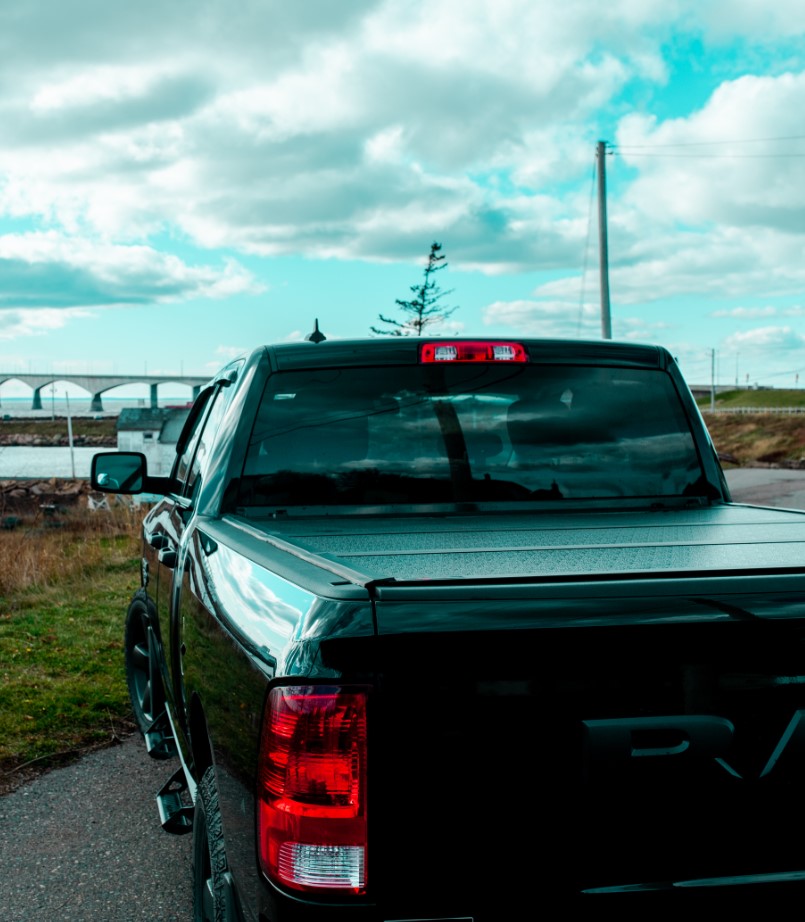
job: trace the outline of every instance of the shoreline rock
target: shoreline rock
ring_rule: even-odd
[[[0,446],[11,447],[69,447],[69,437],[65,434],[46,436],[27,433],[0,433]],[[74,447],[83,446],[116,447],[116,438],[109,436],[87,435],[78,435],[73,438]]]
[[[41,479],[43,478],[27,480],[11,479],[0,480],[0,517],[24,515],[32,515],[36,516],[53,509],[74,506],[79,502],[80,498],[92,493],[89,481],[82,479],[56,478]]]

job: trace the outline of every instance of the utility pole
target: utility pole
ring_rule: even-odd
[[[711,393],[710,408],[712,412],[715,407],[715,393],[716,389],[715,378],[715,349],[711,349]]]
[[[68,434],[68,440],[70,452],[72,477],[75,480],[75,467],[74,448],[72,424],[69,399],[69,395],[65,390],[65,396],[67,412]]]
[[[607,226],[605,156],[606,152],[606,142],[600,140],[597,145],[598,208],[599,226],[600,282],[601,308],[601,325],[603,339],[612,339],[608,271],[608,249]]]

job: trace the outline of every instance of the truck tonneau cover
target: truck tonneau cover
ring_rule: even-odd
[[[333,516],[284,520],[260,527],[275,536],[374,580],[421,581],[489,579],[598,578],[622,574],[661,574],[668,572],[738,574],[768,570],[805,570],[805,512],[738,505],[717,505],[704,508],[649,512],[645,511],[523,514],[441,517],[375,517]]]

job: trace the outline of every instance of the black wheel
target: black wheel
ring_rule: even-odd
[[[133,599],[128,609],[125,630],[125,659],[127,683],[134,716],[141,733],[145,733],[165,710],[164,690],[158,664],[159,660],[153,629],[156,622],[153,605],[144,593],[138,593]]]
[[[236,916],[230,907],[229,873],[227,869],[222,824],[213,767],[208,767],[199,784],[196,798],[193,825],[193,890],[194,922],[232,922]]]

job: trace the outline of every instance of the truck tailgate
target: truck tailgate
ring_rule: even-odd
[[[598,889],[700,891],[710,885],[737,896],[761,880],[805,879],[805,859],[780,830],[797,829],[805,818],[801,792],[805,704],[805,612],[802,605],[804,580],[795,592],[771,602],[759,593],[756,599],[765,616],[727,612],[690,601],[675,615],[650,618],[651,599],[620,599],[621,615],[609,627],[566,611],[566,626],[525,627],[520,631],[446,632],[423,638],[412,633],[379,638],[379,670],[382,680],[372,753],[383,788],[373,791],[370,814],[384,893],[395,893],[403,903],[392,908],[403,919],[412,877],[433,881],[439,897],[432,911],[484,920],[500,919],[501,906],[537,905],[543,897],[572,897]],[[397,602],[379,604],[393,621]],[[770,613],[779,602],[779,618]]]

